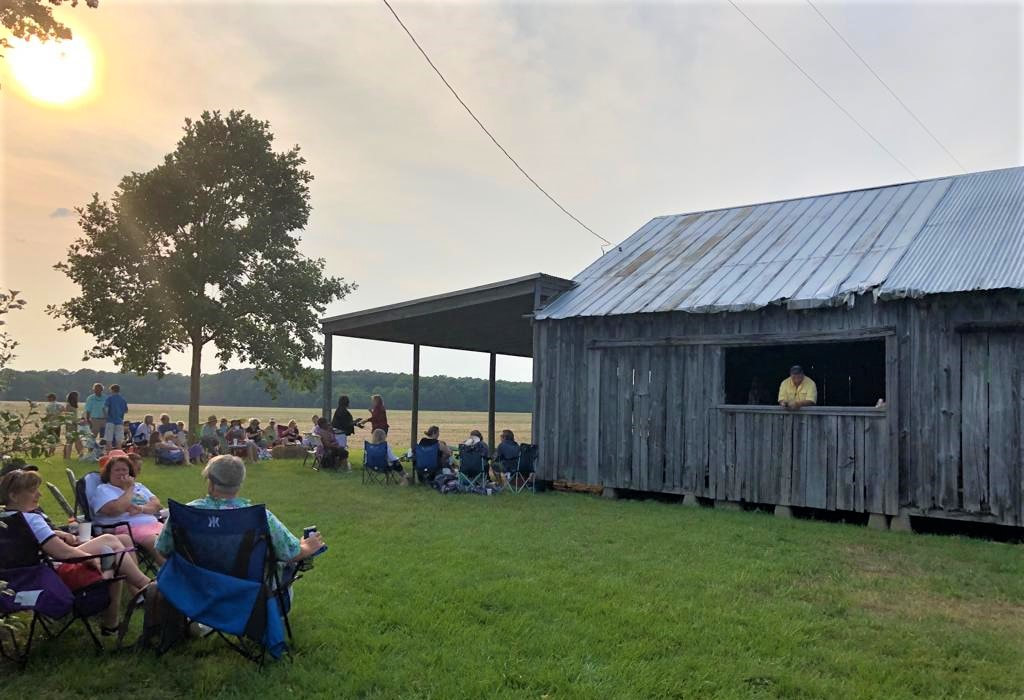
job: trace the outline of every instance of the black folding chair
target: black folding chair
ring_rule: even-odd
[[[458,478],[460,486],[469,489],[479,488],[484,486],[487,480],[488,470],[488,460],[486,452],[478,445],[459,445],[459,465]]]
[[[520,454],[513,471],[506,473],[506,477],[510,490],[514,493],[518,494],[528,489],[536,493],[536,484],[535,465],[538,452],[538,446],[534,444],[520,443],[519,448]]]
[[[14,511],[0,512],[0,580],[6,581],[11,595],[0,595],[0,618],[20,613],[32,613],[28,636],[22,646],[13,632],[8,635],[10,647],[0,637],[0,655],[16,662],[22,668],[26,667],[38,629],[49,638],[58,638],[76,621],[80,621],[87,631],[97,651],[103,651],[103,646],[88,618],[104,613],[111,601],[110,586],[126,578],[118,575],[100,580],[74,591],[70,590],[58,576],[55,569],[58,564],[79,564],[105,556],[116,556],[115,573],[119,570],[127,550],[114,555],[91,555],[58,560],[44,554],[22,513]]]

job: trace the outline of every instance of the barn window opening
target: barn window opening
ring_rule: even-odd
[[[725,348],[725,403],[737,405],[776,405],[780,382],[788,377],[789,368],[796,364],[801,365],[806,375],[816,383],[819,406],[875,406],[878,400],[886,398],[885,383],[885,343],[884,338],[858,341],[734,347]]]

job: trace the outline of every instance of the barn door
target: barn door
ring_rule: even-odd
[[[597,445],[598,474],[588,473],[588,479],[611,487],[644,490],[662,490],[664,480],[665,456],[664,446],[666,385],[668,376],[667,355],[666,349],[643,347],[597,349],[600,358],[589,381],[597,390],[587,395],[598,397],[596,406],[588,407],[597,414],[590,427],[591,443]]]
[[[961,336],[961,441],[960,489],[963,510],[973,513],[989,513],[1005,524],[1022,524],[1022,485],[1024,418],[1022,403],[1024,364],[1024,333],[966,333]]]

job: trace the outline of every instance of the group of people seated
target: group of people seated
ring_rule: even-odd
[[[191,442],[183,421],[173,422],[167,414],[161,414],[157,425],[152,415],[146,415],[143,421],[133,427],[125,422],[126,442],[142,454],[155,456],[160,463],[202,463],[214,456],[225,454],[234,454],[250,461],[269,458],[271,449],[279,445],[302,445],[305,438],[293,419],[285,426],[279,426],[274,419],[270,419],[266,427],[262,427],[260,419],[252,418],[247,421],[236,419],[218,418],[214,415],[209,416],[201,427],[198,442]]]
[[[57,574],[70,590],[75,591],[107,578],[123,577],[132,599],[142,594],[153,582],[140,566],[133,548],[144,550],[159,567],[174,550],[175,544],[160,499],[140,482],[142,457],[114,449],[100,462],[99,481],[86,495],[95,520],[90,525],[91,537],[86,537],[84,529],[67,530],[56,527],[40,508],[42,478],[34,466],[9,470],[0,479],[0,506],[4,511],[21,513],[30,529],[40,550],[54,561]],[[245,463],[238,457],[220,454],[209,461],[202,472],[207,484],[207,494],[187,504],[197,508],[216,510],[242,508],[252,504],[239,495],[247,473]],[[295,536],[268,509],[267,524],[275,555],[282,566],[299,562],[318,552],[324,544],[320,533],[314,532],[302,539]],[[120,604],[122,597],[118,588],[112,591],[112,601],[101,622],[102,634],[109,635],[117,633],[121,615]],[[108,555],[75,564],[61,561],[89,555]]]

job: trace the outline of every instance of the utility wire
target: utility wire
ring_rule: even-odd
[[[867,69],[900,105],[931,138],[957,165],[965,174],[968,170],[955,156],[889,86],[863,57],[828,19],[811,0],[805,0],[808,4]]]
[[[913,177],[917,177],[915,173],[877,138],[843,106],[794,59],[759,26],[732,0],[727,0],[733,7],[807,79],[889,156]]]
[[[571,213],[540,185],[515,159],[508,151],[494,136],[474,113],[441,72],[399,16],[388,0],[382,0],[403,30],[447,88],[481,129],[522,174],[535,187],[561,211],[591,234],[603,242],[602,252],[605,246],[610,246],[611,242],[596,232]]]

